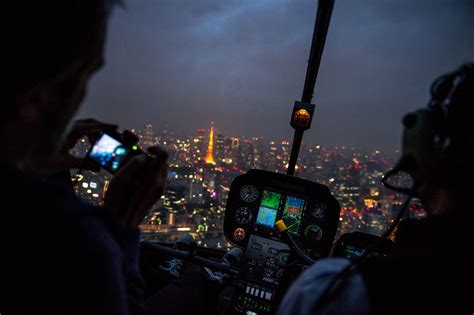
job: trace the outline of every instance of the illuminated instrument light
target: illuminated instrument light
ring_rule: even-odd
[[[138,147],[135,145],[133,145],[132,148],[132,150],[138,150]]]
[[[236,228],[234,231],[233,236],[236,241],[240,241],[244,239],[245,238],[245,234],[246,234],[244,229],[240,228]]]
[[[303,108],[302,108],[298,110],[293,114],[293,121],[296,126],[301,127],[307,127],[309,124],[311,120],[311,115],[309,111]]]
[[[103,193],[105,196],[106,191],[107,192],[109,184],[110,183],[109,180],[105,180],[104,183]]]

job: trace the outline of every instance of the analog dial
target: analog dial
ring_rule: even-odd
[[[306,227],[304,233],[306,237],[312,240],[315,240],[320,241],[322,238],[323,234],[322,230],[318,225],[314,224]]]
[[[243,201],[250,203],[255,201],[258,197],[258,189],[256,186],[252,185],[245,185],[241,188],[240,193],[240,197],[241,197]]]
[[[242,241],[245,237],[246,234],[244,229],[240,228],[236,228],[233,233],[234,240],[238,241]]]
[[[311,216],[315,219],[323,219],[328,209],[326,204],[320,202],[316,202],[313,207],[312,211],[311,212]]]
[[[288,262],[289,257],[290,253],[287,251],[280,251],[277,256],[277,264],[280,266],[285,266]]]
[[[252,212],[250,208],[244,206],[239,208],[238,208],[235,214],[235,220],[238,224],[242,224],[244,225],[250,223],[252,219]]]

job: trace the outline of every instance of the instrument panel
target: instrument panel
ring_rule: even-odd
[[[385,239],[379,236],[358,232],[344,233],[338,240],[335,245],[333,255],[335,257],[344,257],[351,260],[357,259],[367,254],[371,256],[383,255],[384,256],[389,254],[395,244],[389,239]]]
[[[233,309],[238,314],[250,314],[273,313],[280,299],[294,274],[294,270],[299,268],[291,260],[296,257],[293,253],[287,238],[275,229],[275,222],[282,219],[287,227],[287,232],[305,253],[315,259],[328,256],[335,236],[339,218],[340,207],[337,201],[331,194],[327,187],[304,179],[277,173],[254,169],[234,179],[229,192],[224,221],[224,232],[228,241],[244,250],[237,289],[233,302]]]
[[[310,181],[288,175],[253,169],[247,173],[236,178],[232,184],[228,198],[224,223],[224,231],[229,242],[242,248],[246,248],[251,236],[255,235],[282,242],[282,238],[275,228],[275,221],[282,219],[285,223],[289,232],[307,253],[315,259],[328,256],[334,239],[338,223],[340,208],[338,202],[331,194],[327,187]]]

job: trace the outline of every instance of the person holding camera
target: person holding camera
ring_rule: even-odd
[[[410,189],[391,186],[396,191],[420,198],[428,216],[423,219],[407,219],[398,225],[394,247],[390,255],[367,257],[352,264],[346,259],[337,258],[321,259],[304,272],[292,285],[280,305],[279,314],[471,314],[474,310],[474,255],[471,247],[474,236],[474,217],[472,197],[474,190],[474,166],[472,152],[474,145],[474,63],[464,65],[454,72],[446,74],[435,80],[431,88],[431,100],[427,107],[404,117],[403,155],[396,167],[386,174],[387,178],[402,171],[407,173],[414,179],[414,186]]]
[[[103,50],[107,20],[113,3],[106,0],[35,1],[31,0],[7,1],[6,12],[15,17],[11,27],[12,43],[6,48],[13,53],[8,69],[15,80],[14,99],[1,107],[0,130],[3,141],[3,149],[0,158],[0,196],[1,200],[0,223],[1,262],[0,273],[0,313],[27,314],[31,313],[66,314],[143,314],[143,282],[138,268],[139,226],[148,209],[162,196],[167,175],[167,153],[157,147],[148,148],[148,153],[133,157],[116,173],[107,190],[103,207],[95,207],[78,199],[64,181],[52,180],[49,175],[75,167],[96,168],[94,164],[70,156],[66,153],[79,137],[117,128],[92,120],[78,121],[68,137],[64,136],[84,97],[89,79],[103,64]]]

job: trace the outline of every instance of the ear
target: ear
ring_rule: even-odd
[[[49,112],[53,111],[56,104],[55,100],[54,85],[50,83],[44,83],[46,84],[41,84],[36,87],[29,92],[18,105],[18,113],[20,120],[27,122],[37,121],[42,113]]]

